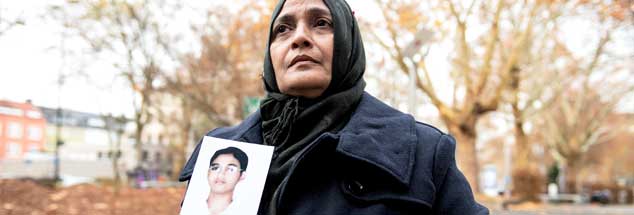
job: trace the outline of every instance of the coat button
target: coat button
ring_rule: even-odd
[[[366,190],[366,188],[362,183],[357,180],[351,180],[347,182],[345,188],[351,193],[355,195],[359,195],[363,194]]]

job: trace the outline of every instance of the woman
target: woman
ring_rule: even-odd
[[[264,64],[264,80],[267,96],[262,102],[260,109],[235,127],[214,129],[208,136],[276,146],[259,209],[259,214],[488,214],[488,210],[475,202],[469,185],[454,163],[455,142],[452,137],[429,125],[417,122],[412,116],[399,112],[364,92],[365,53],[357,23],[347,3],[342,0],[281,0],[273,13],[269,38]],[[180,181],[190,180],[200,143],[181,173]]]

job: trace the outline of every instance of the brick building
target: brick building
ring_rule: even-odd
[[[40,109],[32,105],[30,101],[22,103],[3,100],[0,100],[0,159],[21,159],[28,151],[41,151],[45,145],[46,139],[46,121]]]

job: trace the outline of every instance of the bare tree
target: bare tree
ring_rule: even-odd
[[[526,94],[520,87],[520,83],[528,83],[536,81],[523,79],[539,68],[548,68],[556,63],[554,59],[546,59],[549,53],[543,53],[544,49],[549,49],[560,35],[548,35],[547,29],[552,29],[554,23],[561,21],[563,12],[576,11],[588,1],[530,1],[511,2],[503,0],[495,1],[426,1],[422,2],[407,0],[375,0],[381,9],[385,22],[368,24],[370,41],[384,49],[398,71],[413,78],[418,90],[424,93],[429,100],[437,109],[440,117],[450,132],[458,140],[457,157],[459,165],[474,189],[478,192],[478,178],[479,166],[476,145],[478,120],[488,113],[499,110],[504,104],[511,104],[517,119],[515,127],[521,153],[527,152],[528,144],[526,140],[523,126],[526,115],[534,115],[537,110],[527,110],[524,114],[522,108],[556,97],[550,94],[556,88],[549,88]],[[430,58],[435,52],[448,54],[450,62],[448,71],[429,71]],[[448,76],[449,82],[438,82],[438,76]],[[542,84],[551,85],[554,81],[541,79]],[[556,75],[547,74],[541,77],[555,77]],[[451,90],[450,96],[441,92]],[[432,37],[426,32],[434,32]],[[532,87],[536,85],[525,84]]]
[[[451,133],[458,140],[457,159],[460,167],[475,190],[479,191],[478,175],[479,167],[476,148],[477,122],[485,114],[497,110],[503,100],[502,96],[511,80],[511,74],[518,66],[518,61],[522,56],[531,32],[539,20],[537,14],[547,8],[544,1],[524,1],[517,5],[512,5],[505,1],[501,0],[494,3],[479,1],[473,1],[466,4],[457,1],[427,2],[422,4],[412,1],[376,1],[381,6],[386,28],[374,27],[371,34],[376,42],[387,51],[399,70],[404,74],[415,72],[414,78],[417,88],[423,92],[438,110],[440,117]],[[451,61],[450,78],[453,83],[434,83],[431,72],[427,68],[427,54],[430,49],[408,53],[408,48],[420,42],[416,35],[418,31],[434,26],[438,46],[448,46],[453,50],[450,54]],[[453,97],[448,99],[441,96],[436,90],[439,85],[444,87],[453,85]],[[484,29],[473,33],[477,29]],[[447,42],[454,43],[449,46]]]
[[[566,184],[561,187],[562,191],[572,192],[579,191],[580,186],[577,176],[583,165],[584,158],[591,146],[609,141],[619,132],[623,131],[623,129],[611,127],[607,120],[610,113],[614,113],[615,105],[620,101],[618,96],[624,94],[626,90],[630,91],[634,90],[633,87],[614,86],[622,89],[616,89],[613,95],[607,95],[595,91],[585,83],[584,86],[578,89],[574,89],[566,93],[565,97],[558,100],[556,104],[543,119],[546,128],[543,134],[547,140],[553,156],[563,169]],[[575,190],[566,190],[572,188]]]
[[[612,40],[613,36],[619,28],[633,28],[627,23],[612,22],[612,25],[603,26],[603,30],[599,31],[598,40],[589,57],[581,57],[570,54],[566,56],[566,61],[564,74],[568,77],[561,84],[563,85],[561,94],[546,111],[539,121],[546,129],[540,132],[551,149],[551,153],[563,170],[564,184],[560,188],[565,192],[574,192],[579,190],[581,184],[577,177],[584,164],[585,157],[592,145],[608,142],[619,133],[623,131],[623,126],[617,126],[609,120],[609,116],[614,115],[618,104],[624,100],[626,95],[634,91],[634,85],[631,81],[634,77],[634,71],[628,68],[631,64],[630,60],[631,50],[623,56],[609,52],[607,48]],[[600,22],[610,17],[599,17]]]
[[[138,1],[132,2],[126,1],[113,0],[109,1],[70,1],[65,8],[70,20],[66,27],[75,31],[93,48],[95,55],[99,57],[108,56],[105,60],[112,63],[119,71],[119,75],[127,81],[134,95],[133,100],[134,116],[133,118],[136,126],[135,139],[135,145],[136,157],[141,161],[142,140],[141,138],[146,124],[151,121],[153,117],[150,109],[153,105],[151,97],[157,85],[158,78],[163,69],[160,67],[166,62],[173,61],[175,54],[169,45],[173,41],[173,37],[163,32],[161,20],[169,18],[169,10],[175,10],[163,1]]]
[[[222,9],[216,8],[208,11],[207,22],[203,27],[192,26],[200,34],[201,50],[197,53],[186,54],[181,60],[183,67],[170,74],[165,74],[162,78],[166,84],[163,92],[172,96],[180,106],[180,110],[176,110],[177,115],[163,115],[173,123],[176,122],[180,130],[179,139],[173,146],[173,177],[176,177],[185,161],[186,148],[192,140],[192,130],[205,131],[211,127],[232,125],[238,122],[246,116],[242,109],[244,105],[244,100],[247,96],[258,97],[262,95],[262,82],[260,76],[262,69],[262,63],[268,30],[269,16],[274,5],[272,1],[254,4],[244,4],[237,10],[233,12],[226,8]]]
[[[578,91],[577,84],[598,76],[609,76],[614,75],[622,71],[622,66],[602,66],[601,64],[623,65],[626,59],[622,56],[611,54],[607,48],[613,40],[610,35],[626,29],[630,22],[621,15],[625,8],[620,2],[596,1],[579,2],[573,1],[559,4],[552,4],[548,9],[548,18],[543,20],[545,24],[541,28],[533,29],[524,58],[519,61],[519,67],[511,73],[511,79],[508,96],[505,100],[511,105],[511,110],[514,120],[515,146],[513,173],[513,184],[516,196],[525,200],[535,200],[543,187],[538,165],[532,152],[532,143],[529,143],[525,125],[528,122],[552,118],[549,114],[569,98],[563,98],[571,91]],[[593,23],[584,35],[596,38],[596,44],[588,44],[589,52],[585,53],[576,50],[565,43],[566,38],[570,38],[562,28],[567,27],[565,21],[589,21]],[[620,92],[629,83],[614,83]],[[548,127],[543,127],[539,130],[535,129],[533,135],[548,131],[543,129]],[[618,97],[608,96],[602,99],[618,99]],[[601,122],[600,117],[594,120]],[[548,139],[544,141],[550,142],[554,140]],[[605,108],[611,108],[609,104]],[[584,92],[592,89],[585,89]]]

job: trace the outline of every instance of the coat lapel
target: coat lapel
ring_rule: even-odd
[[[365,92],[357,109],[346,126],[340,133],[340,139],[336,151],[349,157],[360,160],[377,167],[396,179],[404,185],[409,185],[415,158],[416,144],[417,140],[415,127],[416,121],[412,116],[403,113],[388,106]]]

